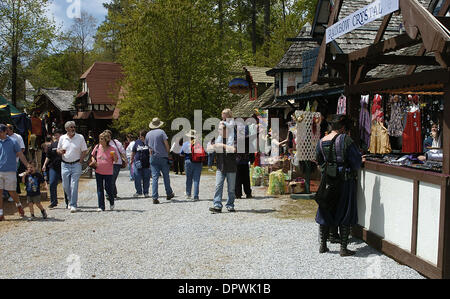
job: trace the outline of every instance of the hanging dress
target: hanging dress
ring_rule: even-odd
[[[388,133],[386,128],[379,122],[377,121],[373,123],[371,131],[370,143],[369,152],[373,154],[388,154],[392,152]]]
[[[359,123],[360,137],[361,139],[368,148],[370,144],[371,126],[371,122],[369,110],[369,95],[363,95],[360,102],[361,106],[360,114],[359,119]]]
[[[404,129],[403,122],[403,114],[401,104],[398,102],[392,102],[391,109],[391,115],[388,126],[388,132],[389,136],[396,137],[401,137],[403,134]]]
[[[422,153],[422,140],[421,134],[422,136],[421,123],[421,113],[419,109],[416,110],[411,112],[408,112],[407,117],[407,122],[403,133],[403,137],[402,152],[405,153]]]

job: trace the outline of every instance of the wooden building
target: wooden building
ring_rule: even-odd
[[[118,119],[119,115],[119,110],[116,106],[121,97],[123,90],[121,86],[121,82],[124,77],[123,71],[120,64],[108,62],[96,62],[80,77],[82,89],[76,96],[75,104],[76,114],[74,118],[83,133],[87,134],[89,130],[93,130],[96,134],[108,128],[114,119]]]

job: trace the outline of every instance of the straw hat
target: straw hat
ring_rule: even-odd
[[[192,138],[196,138],[197,137],[197,133],[196,131],[191,129],[185,136]]]
[[[152,129],[157,129],[163,126],[164,125],[164,121],[163,123],[159,118],[153,118],[151,122],[149,124],[149,128]]]

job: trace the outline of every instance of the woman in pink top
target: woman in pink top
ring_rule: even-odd
[[[99,207],[97,211],[100,212],[105,210],[105,197],[104,191],[105,189],[109,197],[110,205],[110,210],[114,210],[114,197],[112,196],[113,190],[113,186],[112,182],[113,176],[113,168],[114,162],[116,162],[119,156],[117,149],[109,145],[110,138],[108,134],[102,132],[99,136],[99,143],[94,149],[92,153],[92,162],[95,162],[96,168],[95,170],[96,174],[97,191],[98,199],[98,205]]]

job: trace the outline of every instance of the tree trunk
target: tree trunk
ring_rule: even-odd
[[[253,55],[256,55],[256,14],[257,10],[256,5],[256,0],[252,0],[252,6],[251,10],[252,16],[252,49]]]
[[[270,50],[270,21],[271,5],[270,0],[264,0],[264,43],[265,45],[264,54],[266,58],[269,58]]]
[[[16,107],[17,105],[17,70],[18,58],[17,54],[13,54],[12,58],[11,67],[11,99],[12,105]]]

